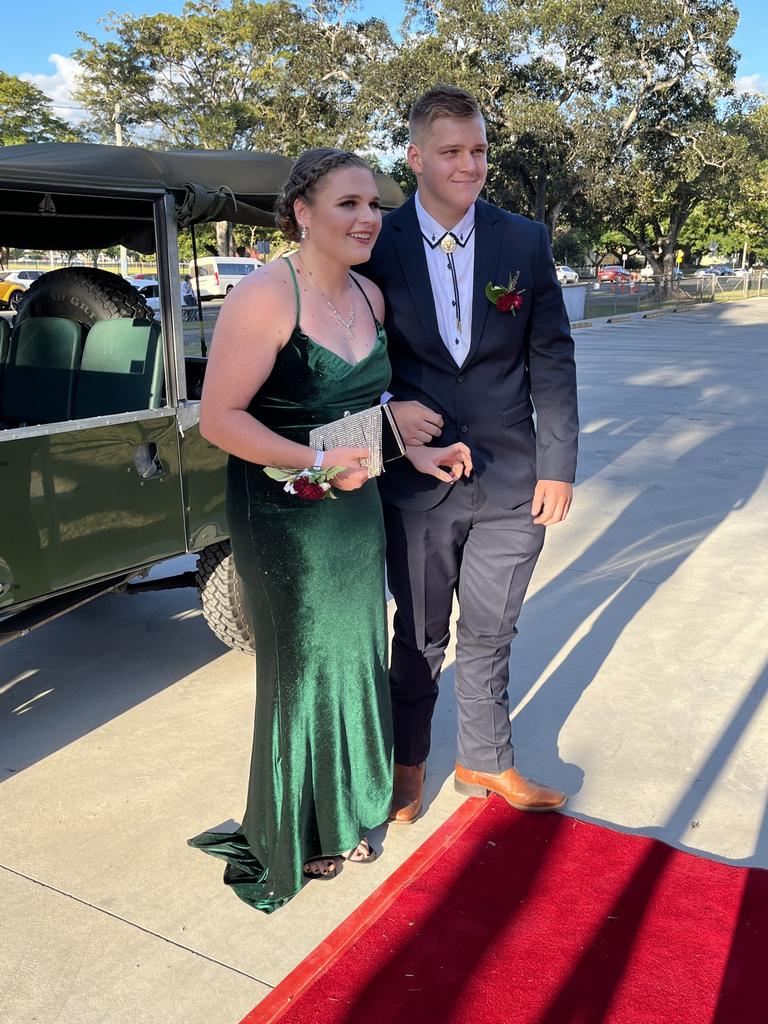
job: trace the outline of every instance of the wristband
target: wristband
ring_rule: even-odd
[[[316,449],[315,458],[313,465],[311,467],[314,472],[322,470],[322,463],[324,455],[324,451],[321,449]]]

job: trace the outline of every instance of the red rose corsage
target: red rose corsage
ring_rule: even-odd
[[[342,467],[335,467],[325,470],[304,469],[299,471],[275,467],[264,467],[264,473],[272,479],[283,483],[285,492],[307,500],[321,500],[327,498],[335,498],[330,481],[343,470]]]

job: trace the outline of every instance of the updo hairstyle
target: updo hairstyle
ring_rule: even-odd
[[[288,239],[295,242],[300,240],[300,230],[294,211],[294,203],[299,197],[311,206],[314,191],[318,182],[331,171],[341,167],[358,167],[371,171],[369,165],[361,158],[352,152],[331,148],[314,148],[303,152],[293,164],[291,172],[275,205],[277,226]]]

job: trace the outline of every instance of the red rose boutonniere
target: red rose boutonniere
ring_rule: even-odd
[[[517,282],[519,278],[519,270],[513,277],[511,272],[508,287],[494,285],[491,281],[486,285],[485,292],[486,296],[496,307],[501,312],[511,312],[516,317],[517,310],[521,308],[524,302],[523,295],[526,289],[517,289]]]

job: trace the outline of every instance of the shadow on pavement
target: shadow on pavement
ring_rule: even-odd
[[[0,781],[5,780],[115,718],[226,653],[228,649],[213,636],[200,613],[195,589],[129,596],[118,593],[100,598],[0,648]]]

